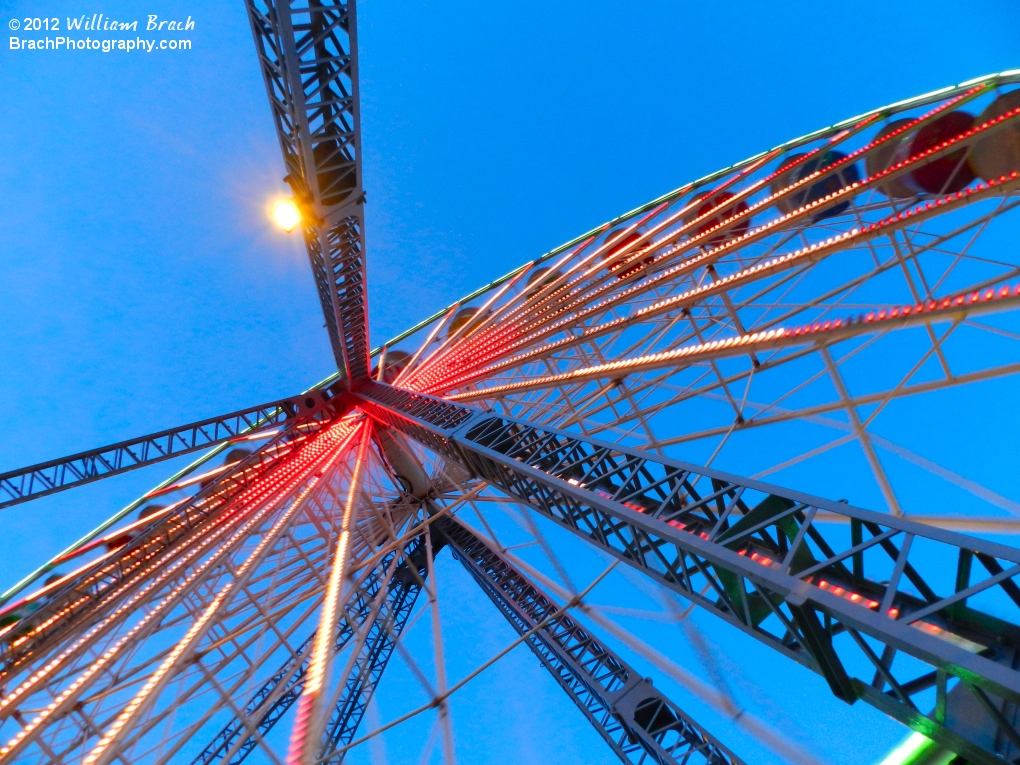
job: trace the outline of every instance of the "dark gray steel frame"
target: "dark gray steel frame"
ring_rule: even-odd
[[[413,539],[403,551],[404,562],[400,563],[388,585],[384,604],[375,617],[327,728],[327,740],[332,751],[350,743],[399,638],[409,618],[427,575],[423,554],[424,548],[422,537]],[[230,765],[240,765],[257,746],[257,736],[265,737],[297,700],[302,691],[310,658],[308,652],[314,637],[314,632],[281,667],[251,698],[244,708],[247,719],[255,721],[254,731],[243,720],[235,716],[193,761],[191,765],[209,765],[224,761]],[[386,573],[394,563],[397,554],[392,553],[383,558],[365,577],[346,607],[338,626],[336,652],[342,651],[371,613],[375,601],[385,583]],[[343,758],[342,754],[326,761],[339,763]],[[412,575],[409,563],[416,568]]]
[[[196,451],[279,425],[292,418],[312,416],[326,401],[323,392],[315,392],[211,418],[31,466],[0,474],[0,508],[6,507]]]
[[[690,465],[368,382],[369,368],[355,6],[353,0],[308,0],[282,5],[270,0],[245,0],[290,184],[303,210],[305,240],[342,386],[358,393],[370,415],[401,430],[563,526],[824,676],[837,696],[851,703],[860,697],[977,763],[1012,761],[1020,752],[1017,706],[1020,689],[1020,628],[968,606],[967,600],[994,590],[1020,608],[1020,551]],[[11,504],[217,443],[252,426],[248,411],[2,475],[0,488]],[[31,623],[85,593],[82,607],[15,655],[0,656],[8,671],[40,643],[92,619],[132,586],[119,561],[84,573],[26,620]],[[389,655],[382,630],[376,624],[335,712],[329,733],[334,746],[351,738]],[[622,757],[638,729],[617,740],[577,693],[596,693],[595,687],[582,682],[565,646],[535,638],[529,644]],[[941,596],[911,546],[918,538],[953,548],[957,558],[955,591]],[[462,549],[464,564],[520,631],[535,614],[518,606]],[[292,447],[292,428],[215,483],[243,487],[265,473],[256,468],[263,456]],[[819,509],[844,516],[851,526],[851,545],[834,543],[814,520]],[[156,523],[126,547],[126,558],[166,544]],[[865,563],[878,555],[893,563],[888,583],[865,575]],[[985,715],[983,726],[955,726],[953,708],[962,702],[967,709]],[[977,644],[978,654],[909,625],[921,624]],[[226,502],[203,503],[202,491],[197,504],[184,510],[204,520]],[[926,716],[915,701],[934,688],[935,712]],[[900,652],[922,664],[922,671],[893,664]],[[874,670],[873,680],[850,675],[861,664]],[[973,583],[976,560],[988,575]],[[877,611],[860,604],[860,598],[880,604]],[[280,414],[258,411],[255,422]],[[707,482],[712,490],[702,495],[695,486]],[[184,535],[197,529],[188,515]],[[706,583],[716,600],[698,593]]]
[[[595,441],[374,382],[357,392],[365,411],[381,422],[402,431],[597,546],[823,676],[836,696],[851,703],[861,698],[975,763],[1009,763],[1020,753],[1017,707],[1020,694],[1020,628],[968,605],[968,599],[993,594],[1015,612],[1020,608],[1020,550],[607,443]],[[850,527],[850,543],[833,538],[834,525],[814,522],[819,510],[842,516]],[[956,561],[954,591],[939,596],[937,582],[944,578],[947,557]],[[921,542],[942,546],[943,555],[917,554]],[[880,564],[893,570],[888,582],[876,580],[874,572]],[[979,646],[977,654],[959,645],[961,637]],[[934,713],[921,695],[933,690]],[[982,718],[977,725],[964,722],[973,713]],[[880,604],[877,610],[863,605],[870,599]],[[929,634],[938,629],[950,640]],[[701,494],[694,484],[711,486]]]
[[[365,286],[363,209],[364,199],[361,166],[357,40],[355,3],[338,0],[306,0],[279,4],[273,0],[245,0],[287,174],[286,178],[302,208],[304,219],[304,237],[334,356],[346,387],[368,378],[369,370],[366,290]]]
[[[588,630],[560,611],[560,607],[505,558],[467,527],[451,517],[437,520],[438,528],[458,559],[520,635],[528,634],[527,643],[545,667],[624,763],[671,765],[682,763],[714,765],[744,765],[739,759]]]
[[[29,640],[21,642],[0,641],[0,683],[37,652],[46,650],[46,644],[72,633],[84,631],[142,583],[143,562],[168,549],[187,546],[187,542],[206,530],[241,492],[260,481],[286,463],[286,458],[300,448],[312,436],[335,421],[336,414],[331,408],[323,408],[310,418],[303,420],[305,427],[299,430],[296,421],[230,470],[223,473],[166,516],[154,519],[151,524],[138,530],[133,539],[112,558],[101,558],[50,593],[34,612],[22,616],[19,631],[46,622],[50,622]],[[0,617],[17,612],[19,605],[17,601],[0,610]]]

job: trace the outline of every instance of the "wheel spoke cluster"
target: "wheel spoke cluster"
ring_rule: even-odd
[[[655,449],[685,444],[684,454],[767,475],[813,460],[826,472],[846,462],[844,444],[857,442],[890,512],[905,512],[888,465],[891,455],[925,468],[938,488],[944,480],[971,494],[973,481],[904,444],[879,431],[877,419],[897,413],[895,402],[920,393],[951,390],[1016,373],[1020,332],[1013,296],[1020,281],[1020,264],[1012,253],[1009,227],[1020,199],[1020,91],[1017,74],[1008,72],[872,112],[779,147],[695,184],[691,184],[597,230],[573,246],[534,262],[481,295],[415,330],[425,337],[398,375],[402,387],[497,408],[507,414]],[[761,427],[779,423],[805,424],[785,448]],[[948,302],[989,308],[940,314],[931,308]],[[386,344],[387,355],[414,341],[413,337]],[[453,330],[456,316],[473,310],[470,320]],[[767,460],[747,456],[767,451],[778,456]],[[808,443],[807,451],[793,451],[792,443]],[[818,417],[830,411],[845,419]]]
[[[189,468],[145,496],[185,495],[118,526],[135,504],[46,566],[77,565],[27,595],[14,587],[0,611],[0,762],[240,763],[254,753],[291,765],[341,762],[349,749],[429,710],[438,714],[423,760],[441,734],[445,762],[455,761],[449,697],[521,643],[527,646],[618,757],[625,762],[733,764],[742,762],[593,631],[586,595],[617,567],[675,593],[823,677],[837,699],[867,702],[974,763],[997,765],[1020,757],[1020,551],[911,521],[883,456],[896,453],[985,501],[1020,515],[1020,504],[876,433],[876,418],[902,400],[1020,373],[1020,262],[1009,247],[1020,201],[1020,71],[987,77],[866,114],[785,144],[655,200],[574,240],[448,308],[382,347],[372,370],[368,340],[355,3],[247,0],[248,13],[290,184],[303,214],[304,236],[338,372],[311,393],[0,475],[0,507],[189,452],[256,436],[264,444],[198,476]],[[616,561],[586,588],[557,605],[494,539],[469,526],[460,510],[470,506],[489,530],[483,502],[517,504]],[[434,556],[448,546],[517,634],[516,641],[464,678],[448,681]],[[741,476],[779,472],[828,455],[855,441],[890,513],[874,512]],[[426,702],[386,724],[358,732],[394,653],[417,679]],[[432,621],[434,683],[400,641],[424,612]],[[793,422],[839,432],[792,454],[776,433]],[[801,750],[747,715],[744,728],[771,747],[809,762]],[[529,531],[566,584],[571,577],[527,513]],[[703,449],[706,466],[675,459],[674,451]],[[768,449],[738,450],[757,433],[769,433]],[[640,642],[616,627],[609,631],[632,651]],[[709,467],[716,458],[738,467],[741,477]],[[741,716],[730,697],[712,704]],[[429,608],[411,614],[423,591]]]
[[[434,446],[491,484],[587,541],[821,674],[837,697],[849,702],[863,699],[977,762],[1009,761],[1020,749],[1012,715],[1020,698],[1020,675],[1013,667],[1019,646],[1013,637],[1020,614],[1020,551],[1010,548],[713,471],[377,384],[360,393],[371,416]],[[815,520],[820,512],[842,517],[846,524],[836,527]],[[929,716],[921,698],[935,690],[935,712]],[[458,426],[449,426],[453,409],[465,415]]]

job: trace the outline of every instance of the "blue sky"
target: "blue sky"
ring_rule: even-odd
[[[1020,6],[1013,2],[894,4],[608,2],[490,3],[365,1],[359,8],[364,157],[372,338],[379,343],[463,294],[589,228],[687,181],[789,139],[873,107],[1020,64]],[[29,52],[0,47],[0,201],[0,397],[5,409],[0,440],[1,470],[291,394],[330,373],[330,354],[301,241],[272,230],[264,215],[267,199],[284,190],[282,165],[242,3],[162,1],[160,18],[194,18],[193,51],[155,53]],[[1,513],[0,581],[7,585],[157,481],[167,470],[158,467]],[[806,673],[783,676],[777,663],[774,698],[832,762],[872,760],[901,733],[877,713],[824,701],[832,731],[806,713],[823,684]],[[535,734],[531,752],[565,736],[579,763],[609,761],[576,713],[544,685],[540,695],[552,711],[535,713],[527,702],[538,663],[525,657],[497,677],[513,689],[502,728]],[[122,0],[102,4],[1,2],[3,28],[11,18],[92,14],[144,19],[151,5]],[[486,762],[487,742],[507,738],[499,723],[462,726],[467,761]],[[754,657],[757,647],[706,620],[705,626],[730,654]],[[469,640],[470,615],[456,607],[450,623]],[[874,726],[875,739],[860,743],[852,733],[858,725]],[[465,585],[458,604],[478,604]],[[523,732],[498,746],[522,746]],[[485,630],[503,629],[491,614]]]

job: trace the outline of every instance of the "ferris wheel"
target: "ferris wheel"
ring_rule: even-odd
[[[189,453],[199,457],[0,596],[0,763],[332,763],[415,720],[432,719],[421,757],[457,761],[451,699],[511,652],[524,645],[606,743],[608,762],[740,764],[745,760],[636,666],[635,656],[788,762],[817,763],[806,748],[735,704],[724,688],[678,665],[669,646],[640,639],[598,595],[608,586],[660,603],[664,622],[683,625],[693,608],[818,675],[835,698],[872,706],[921,735],[907,756],[932,762],[1014,763],[1020,758],[1020,551],[997,540],[1020,529],[1020,496],[1008,481],[1016,452],[1016,377],[1020,367],[1020,70],[986,76],[868,112],[789,142],[683,186],[528,262],[374,349],[368,335],[355,2],[325,0],[291,5],[246,1],[293,201],[280,217],[303,233],[338,372],[305,393],[0,475],[0,508]],[[456,560],[517,635],[460,677],[449,674],[435,561],[444,555]],[[431,625],[428,657],[415,656],[406,638],[420,621]],[[413,677],[413,691],[387,687],[385,669],[400,662]],[[377,720],[377,697],[390,693],[392,718]]]

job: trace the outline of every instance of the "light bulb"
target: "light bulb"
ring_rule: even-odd
[[[277,203],[272,210],[271,214],[273,219],[278,226],[288,233],[294,229],[301,221],[301,214],[296,202],[292,199],[284,199]]]

